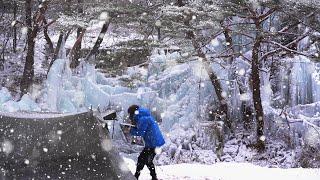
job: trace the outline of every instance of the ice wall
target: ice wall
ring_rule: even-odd
[[[38,104],[34,102],[30,95],[26,94],[22,96],[22,98],[18,101],[14,101],[14,100],[9,91],[4,87],[2,87],[0,91],[0,111],[7,112],[27,111],[40,111],[41,109]]]
[[[71,107],[74,111],[74,109],[72,104],[68,103],[66,99],[64,98],[67,94],[67,89],[70,88],[70,82],[71,72],[69,68],[68,69],[69,62],[68,60],[62,59],[57,59],[53,64],[48,74],[46,84],[46,92],[48,109],[53,112],[56,112],[60,110],[61,106],[64,106],[64,104],[68,104],[70,109]]]
[[[4,103],[12,99],[12,97],[8,89],[4,87],[2,87],[0,91],[0,106]]]
[[[293,106],[299,104],[305,104],[312,103],[313,101],[312,95],[313,93],[312,88],[312,84],[314,83],[312,79],[313,67],[313,63],[310,62],[310,60],[303,56],[296,56],[295,58],[291,59],[290,63],[292,68],[291,71],[290,82],[289,87],[291,87],[289,92],[290,96],[290,105]]]
[[[282,59],[283,63],[280,68],[278,66],[280,72],[278,77],[272,82],[278,84],[278,92],[274,93],[280,93],[280,97],[274,100],[276,101],[282,99],[290,106],[295,106],[301,104],[309,104],[315,102],[320,101],[320,90],[319,67],[320,67],[319,63],[313,62],[305,56],[294,56],[296,57],[286,59]]]
[[[210,111],[213,110],[219,106],[213,86],[205,69],[202,62],[202,59],[198,59],[190,60],[185,63],[179,63],[180,56],[177,54],[154,54],[151,58],[151,64],[149,67],[149,71],[154,73],[148,77],[148,85],[155,91],[159,91],[159,97],[164,100],[163,123],[164,128],[168,130],[175,126],[175,124],[186,128],[191,127],[203,120],[207,120]],[[217,58],[216,61],[220,63],[214,63],[211,68],[216,72],[223,88],[223,96],[230,101],[228,102],[232,107],[230,109],[232,114],[233,120],[236,120],[239,112],[240,103],[239,90],[236,83],[236,80],[228,80],[228,68],[222,65],[224,63]],[[232,87],[230,88],[232,83],[234,83]],[[232,89],[229,92],[228,89]]]
[[[294,145],[299,145],[306,144],[315,147],[320,146],[319,136],[320,117],[319,106],[320,97],[319,70],[319,63],[313,62],[305,56],[297,56],[290,58],[282,59],[282,65],[278,67],[279,69],[279,74],[271,83],[278,83],[278,86],[276,94],[280,94],[280,96],[276,97],[272,100],[274,105],[279,104],[278,101],[282,101],[282,106],[273,106],[274,109],[268,112],[267,116],[268,116],[267,120],[273,120],[268,123],[274,127],[270,128],[275,134],[278,137],[284,136],[284,138],[289,135],[291,143]],[[279,116],[283,110],[282,109],[283,105],[288,105],[285,109],[286,115]]]

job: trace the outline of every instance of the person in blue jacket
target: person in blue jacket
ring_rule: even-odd
[[[135,176],[138,180],[141,171],[144,167],[146,165],[150,171],[150,175],[152,176],[152,180],[157,180],[157,178],[154,163],[153,165],[153,160],[156,154],[155,149],[165,144],[165,140],[164,139],[157,123],[152,115],[148,109],[141,107],[137,105],[133,105],[128,108],[129,117],[136,126],[130,129],[130,134],[133,136],[140,136],[144,139],[145,145],[144,149],[140,154],[138,158],[137,166]]]

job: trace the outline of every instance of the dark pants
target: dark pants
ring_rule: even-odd
[[[135,176],[138,179],[140,172],[144,167],[146,165],[150,171],[150,175],[152,176],[152,179],[157,179],[156,176],[155,167],[153,163],[153,160],[156,154],[155,152],[155,148],[144,148],[142,152],[140,154],[138,158],[137,166]]]

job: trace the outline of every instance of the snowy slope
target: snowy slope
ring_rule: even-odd
[[[258,180],[256,179],[263,180],[320,180],[320,169],[301,169],[303,168],[288,169],[270,168],[262,167],[247,163],[217,163],[213,165],[191,164],[181,164],[161,166],[156,167],[157,174],[159,179],[172,180],[184,179],[191,180]],[[135,171],[135,164],[133,160],[126,158],[124,158],[130,170],[134,173]],[[141,174],[141,180],[145,180],[150,179],[149,170],[145,167]]]

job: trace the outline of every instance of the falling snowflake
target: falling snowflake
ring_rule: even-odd
[[[266,137],[264,136],[260,136],[260,138],[258,138],[262,141],[265,141],[266,139]]]
[[[7,155],[8,155],[13,151],[14,147],[12,143],[10,141],[6,140],[3,142],[2,141],[2,145],[1,148],[2,146],[2,151]]]
[[[212,39],[210,43],[211,45],[215,47],[219,46],[220,43],[219,42],[216,38],[214,39]]]
[[[103,149],[103,150],[107,151],[111,151],[112,149],[112,142],[108,139],[104,139],[101,144],[101,145]]]
[[[160,20],[158,20],[155,22],[155,26],[160,27],[162,24]]]
[[[102,12],[99,17],[99,20],[104,21],[108,20],[109,19],[109,15],[108,12]]]
[[[241,68],[243,69],[238,70],[237,73],[239,76],[244,76],[246,72],[245,69]]]
[[[225,98],[227,97],[227,93],[225,91],[221,93],[221,96]]]
[[[11,26],[14,27],[16,25],[17,21],[12,21]]]
[[[120,170],[126,172],[126,171],[130,171],[127,166],[125,162],[123,161],[124,162],[120,163]]]
[[[249,101],[250,99],[250,94],[248,93],[242,93],[244,94],[240,94],[240,100],[243,101]]]
[[[162,150],[162,148],[158,147],[155,149],[155,153],[157,154],[161,154]]]
[[[26,35],[28,31],[28,28],[26,27],[22,27],[21,29],[21,33],[22,35]]]

